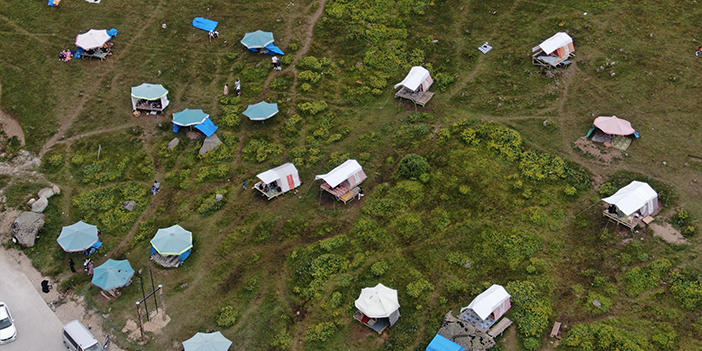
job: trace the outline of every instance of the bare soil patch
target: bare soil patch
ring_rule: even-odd
[[[598,160],[603,163],[608,164],[612,163],[614,160],[623,158],[623,152],[615,148],[608,148],[604,149],[585,137],[581,137],[573,144],[581,150],[584,154],[594,156]]]
[[[680,232],[673,227],[670,223],[666,223],[660,224],[652,223],[648,225],[652,231],[654,236],[659,237],[669,243],[678,245],[687,244],[689,243]]]

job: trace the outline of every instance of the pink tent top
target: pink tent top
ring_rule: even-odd
[[[630,122],[619,118],[615,116],[608,117],[606,116],[601,116],[596,118],[593,125],[608,134],[617,135],[630,135],[636,132],[632,127]]]

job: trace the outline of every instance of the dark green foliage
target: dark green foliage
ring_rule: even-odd
[[[415,154],[408,154],[403,157],[398,166],[396,171],[396,175],[401,178],[404,178],[414,180],[418,180],[420,176],[426,173],[429,173],[431,168],[426,158],[422,156]]]
[[[623,328],[617,328],[601,322],[594,322],[585,324],[576,324],[568,332],[564,340],[564,344],[574,350],[590,351],[603,350],[615,350],[644,351],[651,350],[651,346],[642,334],[629,331]]]
[[[520,335],[525,338],[525,345],[528,339],[532,350],[538,349],[540,344],[539,340],[548,327],[549,319],[552,313],[552,309],[550,301],[548,298],[548,292],[533,282],[529,281],[511,281],[505,287],[511,296],[512,306],[512,316],[517,326]]]
[[[698,279],[691,278],[680,272],[676,272],[671,275],[669,280],[670,282],[669,288],[671,293],[685,310],[696,311],[702,309],[702,282]]]

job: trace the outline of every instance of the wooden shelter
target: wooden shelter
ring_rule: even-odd
[[[566,32],[559,32],[532,49],[533,53],[532,60],[535,65],[546,67],[556,67],[562,64],[566,65],[570,63],[568,60],[573,55],[574,50],[573,40]]]

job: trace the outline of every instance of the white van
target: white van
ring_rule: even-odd
[[[108,335],[105,340],[105,344],[100,344],[98,341],[82,323],[77,320],[74,320],[63,326],[63,342],[70,351],[108,351],[110,341]]]

